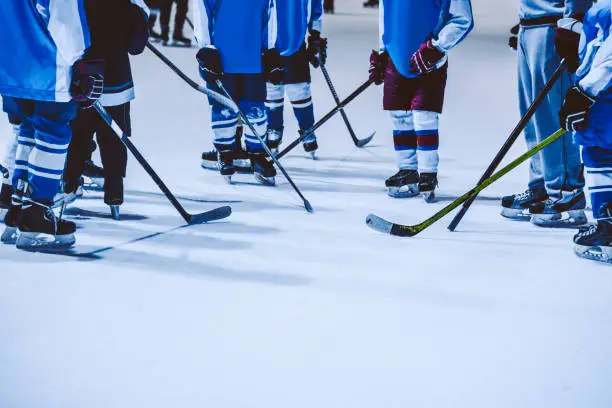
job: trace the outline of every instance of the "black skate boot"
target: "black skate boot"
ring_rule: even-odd
[[[213,170],[218,171],[219,169],[218,153],[216,149],[207,152],[203,152],[201,157],[202,157],[201,167],[205,169]]]
[[[98,166],[91,160],[87,160],[84,164],[83,172],[83,176],[89,178],[89,183],[83,183],[87,185],[90,190],[102,191],[104,187],[104,170],[102,167]]]
[[[191,40],[185,37],[181,34],[176,34],[173,36],[173,40],[171,45],[177,47],[183,47],[190,48],[192,44]]]
[[[13,194],[13,188],[11,184],[8,184],[8,177],[2,184],[0,188],[0,222],[3,222],[5,216],[7,212],[11,205],[11,197]]]
[[[23,194],[27,185],[24,181],[20,181],[17,190],[14,191],[10,199],[10,205],[4,219],[5,228],[0,238],[1,243],[12,245],[16,243],[17,237],[17,229],[22,207]]]
[[[279,129],[275,129],[269,128],[267,131],[267,144],[271,151],[276,155],[277,155],[279,151],[279,147],[282,141],[283,133],[283,128]]]
[[[544,188],[532,189],[531,188],[522,193],[503,197],[502,200],[502,206],[501,215],[506,218],[519,221],[528,221],[532,218],[529,212],[529,207],[536,203],[545,201],[548,197],[546,190]]]
[[[556,228],[573,227],[583,225],[587,223],[587,218],[584,210],[586,206],[586,199],[583,190],[577,190],[569,192],[562,192],[562,197],[556,200],[550,199],[543,202],[537,202],[530,206],[529,211],[531,218],[531,222],[535,225],[542,227]]]
[[[583,229],[574,236],[574,241],[575,245],[574,250],[575,254],[579,257],[600,262],[608,263],[612,263],[612,204],[603,204],[599,211],[599,218],[596,224]]]
[[[253,167],[254,173],[256,180],[262,184],[270,186],[274,186],[275,182],[276,170],[272,161],[268,159],[265,153],[255,153],[250,157],[252,157]]]
[[[436,199],[435,194],[435,190],[438,184],[437,173],[424,173],[420,173],[418,187],[421,194],[425,202],[430,203],[435,202]]]
[[[363,3],[363,7],[366,8],[378,8],[379,6],[379,0],[367,0],[367,1]]]
[[[57,217],[51,208],[51,202],[34,202],[28,199],[24,199],[24,203],[19,218],[18,235],[16,243],[17,248],[25,250],[51,249],[71,247],[75,242],[75,236],[76,226],[74,222],[64,220]]]
[[[316,153],[318,149],[318,144],[316,138],[312,138],[311,140],[306,139],[303,143],[303,147],[306,153],[309,153],[314,160],[318,159],[317,158]]]
[[[119,221],[120,215],[120,207],[124,201],[124,194],[123,177],[118,177],[116,178],[110,178],[105,180],[104,196],[104,200],[105,204],[109,205],[111,213],[112,218]]]
[[[231,150],[224,151],[218,151],[218,166],[220,174],[224,177],[227,183],[231,184],[231,178],[235,173],[236,169],[233,163],[235,154],[235,152]]]
[[[388,195],[395,198],[406,198],[415,196],[419,194],[419,175],[417,170],[399,170],[396,174],[387,179],[385,183]]]

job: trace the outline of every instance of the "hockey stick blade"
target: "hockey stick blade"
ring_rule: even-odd
[[[357,141],[356,146],[360,148],[365,146],[366,145],[371,142],[371,140],[375,137],[376,133],[376,131],[375,130],[372,134],[364,139],[358,140],[358,143]]]
[[[198,214],[194,214],[189,217],[188,224],[191,225],[195,225],[219,220],[224,219],[228,217],[232,214],[232,210],[230,206],[222,206],[209,211]]]
[[[543,141],[526,152],[475,187],[443,208],[431,217],[417,225],[404,225],[390,222],[373,214],[368,215],[366,219],[366,224],[371,228],[376,231],[402,237],[413,237],[444,217],[469,199],[476,196],[486,188],[520,165],[528,159],[548,146],[563,136],[567,132],[563,129],[559,129]]]

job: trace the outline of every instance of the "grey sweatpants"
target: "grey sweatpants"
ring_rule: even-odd
[[[519,89],[519,104],[521,116],[525,115],[530,106],[549,80],[560,63],[560,58],[557,54],[554,43],[555,31],[553,26],[537,26],[533,27],[522,27],[519,36],[518,61]],[[530,164],[530,188],[545,188],[552,198],[559,198],[562,191],[570,191],[584,186],[579,148],[573,141],[571,132],[567,134],[533,157]],[[545,139],[560,128],[558,114],[563,102],[565,93],[571,84],[570,76],[566,71],[552,89],[524,131],[527,147],[531,148]]]

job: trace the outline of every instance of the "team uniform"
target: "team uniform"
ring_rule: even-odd
[[[289,98],[300,129],[304,131],[312,127],[315,122],[310,82],[309,53],[313,48],[308,49],[305,40],[308,31],[318,39],[322,30],[322,19],[323,9],[322,0],[276,0],[277,25],[278,29],[276,47],[281,55],[285,70],[284,77],[281,84],[267,83],[267,97],[266,104],[268,120],[268,146],[276,151],[282,140],[284,124],[283,114],[285,92]],[[304,149],[313,155],[318,148],[315,134],[310,134],[303,142]],[[313,60],[313,64],[318,66],[318,61]]]
[[[560,115],[563,126],[569,130],[577,130],[574,134],[575,139],[582,147],[582,156],[586,173],[586,182],[590,196],[594,218],[599,222],[595,225],[578,233],[574,238],[576,254],[585,258],[612,263],[612,4],[611,0],[599,0],[593,4],[585,16],[581,44],[581,64],[576,73],[576,85],[568,92]]]
[[[532,157],[530,163],[530,179],[527,190],[523,193],[507,196],[502,199],[502,215],[513,220],[531,220],[536,226],[559,227],[584,224],[587,220],[584,211],[586,203],[583,191],[584,180],[579,148],[573,141],[571,133],[566,135]],[[520,6],[520,27],[517,40],[519,88],[519,108],[521,116],[525,115],[536,98],[550,79],[561,62],[555,43],[557,21],[565,17],[574,17],[581,19],[590,4],[590,0],[522,0]],[[529,150],[559,129],[558,115],[565,93],[571,85],[571,78],[569,72],[564,72],[547,96],[525,128],[524,135]]]
[[[89,30],[85,19],[83,0],[70,1],[52,0],[44,2],[32,0],[0,1],[0,38],[4,39],[0,50],[0,93],[3,97],[3,108],[9,115],[20,119],[15,165],[12,182],[15,192],[12,199],[12,205],[5,219],[6,229],[2,237],[4,242],[17,242],[17,247],[24,248],[46,245],[71,245],[74,241],[75,223],[57,219],[49,208],[60,184],[67,150],[72,134],[69,122],[76,116],[77,106],[73,98],[82,101],[93,96],[95,81],[100,75],[99,65],[81,59],[90,43]]]
[[[195,37],[200,50],[197,57],[200,64],[200,71],[210,90],[221,92],[215,81],[219,79],[252,124],[259,136],[266,138],[267,122],[265,107],[267,62],[266,55],[273,50],[276,43],[276,20],[273,0],[251,0],[247,2],[239,0],[197,0],[194,4],[194,25]],[[229,182],[236,170],[233,164],[233,160],[240,150],[236,137],[238,125],[238,114],[209,98],[215,149],[218,151],[220,172]],[[246,126],[244,132],[246,150],[252,158],[256,179],[265,184],[274,184],[275,170],[272,164],[266,159],[264,148],[256,135]]]
[[[389,194],[394,197],[407,197],[417,195],[420,191],[428,201],[433,199],[433,192],[437,184],[439,135],[438,128],[439,115],[442,113],[448,65],[447,53],[464,40],[473,27],[473,18],[470,0],[383,0],[380,5],[380,53],[371,55],[371,72],[384,81],[384,109],[390,112],[394,127],[393,138],[399,172],[386,181]]]
[[[135,99],[135,93],[129,56],[142,53],[148,40],[148,9],[142,0],[85,0],[85,8],[91,35],[91,46],[87,55],[104,59],[106,64],[103,93],[99,101],[119,125],[127,134],[131,135],[130,102]],[[119,217],[119,206],[124,202],[123,181],[126,174],[127,158],[127,149],[114,132],[100,116],[95,109],[80,110],[76,118],[72,123],[73,139],[70,145],[64,175],[64,202],[73,201],[78,194],[80,179],[85,169],[85,163],[90,158],[93,136],[96,135],[104,170],[104,202],[109,205],[114,216]]]

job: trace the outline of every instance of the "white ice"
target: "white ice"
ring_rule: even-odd
[[[528,167],[523,166],[484,192],[455,234],[445,230],[450,216],[415,238],[395,239],[369,230],[363,221],[370,211],[402,223],[418,223],[474,185],[517,121],[515,54],[507,46],[508,29],[516,23],[517,0],[473,0],[477,30],[451,56],[450,76],[442,125],[440,202],[429,206],[419,199],[397,200],[386,197],[383,180],[395,171],[390,121],[381,108],[382,88],[372,88],[346,109],[361,138],[377,129],[371,148],[355,149],[339,116],[320,130],[320,161],[312,162],[298,148],[282,162],[316,209],[313,215],[307,214],[283,177],[275,189],[255,185],[249,176],[236,177],[242,184],[228,187],[219,175],[199,168],[199,153],[211,147],[207,100],[186,86],[149,52],[134,60],[138,99],[133,105],[133,140],[191,212],[229,203],[235,213],[224,222],[187,227],[134,160],[130,161],[124,219],[118,223],[102,216],[108,212],[96,192],[77,202],[70,215],[79,224],[77,254],[103,249],[96,260],[20,252],[12,247],[0,247],[0,408],[353,408],[462,407],[479,408],[612,407],[612,272],[608,267],[575,258],[569,230],[541,230],[527,223],[512,223],[499,217],[499,196],[524,190]],[[337,0],[337,15],[326,16],[325,31],[330,43],[328,68],[342,97],[367,79],[368,55],[377,44],[377,16],[375,10],[362,10],[359,0]],[[320,117],[334,105],[320,72],[312,72],[316,110]],[[196,79],[195,49],[162,49]],[[296,129],[291,111],[287,109],[289,139]],[[522,141],[509,154],[513,158],[525,150]],[[9,130],[3,125],[2,142]]]

